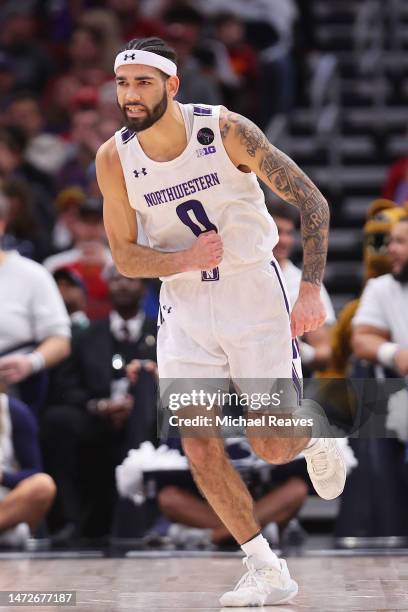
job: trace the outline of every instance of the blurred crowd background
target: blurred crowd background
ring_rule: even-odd
[[[95,154],[100,145],[122,127],[113,79],[113,57],[130,38],[161,36],[176,50],[179,60],[180,102],[222,104],[255,120],[272,142],[292,157],[316,183],[330,202],[332,222],[324,298],[328,314],[325,327],[301,339],[302,356],[306,377],[326,380],[330,395],[334,378],[407,376],[408,356],[391,372],[353,338],[352,321],[365,283],[408,263],[408,207],[408,149],[406,140],[408,88],[408,8],[402,0],[384,3],[373,0],[94,0],[0,0],[0,392],[0,545],[25,547],[31,536],[46,539],[56,548],[137,538],[146,546],[166,545],[211,547],[232,545],[229,536],[195,489],[188,471],[162,473],[145,463],[140,499],[119,496],[115,470],[143,441],[156,445],[156,327],[160,282],[123,278],[113,266],[103,227],[102,203],[95,175]],[[259,464],[242,441],[228,444],[230,455],[249,483],[256,500],[256,513],[272,544],[302,544],[309,533],[322,533],[345,545],[348,537],[408,537],[406,511],[408,476],[406,447],[402,433],[398,439],[364,439],[351,442],[356,461],[341,502],[320,504],[313,494],[302,460],[273,469]],[[299,288],[301,251],[296,212],[264,187],[268,206],[278,225],[280,241],[274,252],[284,272],[292,304]],[[408,350],[408,331],[401,337],[379,314],[375,320],[391,340]],[[402,274],[400,310],[408,303]],[[374,324],[360,313],[360,324]],[[376,495],[373,485],[383,490],[383,496]]]

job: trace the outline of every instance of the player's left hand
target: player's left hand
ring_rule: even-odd
[[[320,287],[307,282],[302,281],[298,298],[295,303],[291,315],[291,327],[292,337],[300,337],[305,333],[316,329],[324,324],[326,317],[325,308],[322,301],[320,293]]]
[[[27,355],[19,354],[11,355],[0,358],[0,381],[7,384],[16,384],[28,377],[32,372],[32,363]]]

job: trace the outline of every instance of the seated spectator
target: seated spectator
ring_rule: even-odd
[[[56,178],[56,184],[58,189],[62,189],[68,186],[75,186],[81,188],[86,191],[88,183],[87,172],[90,164],[94,161],[96,152],[103,141],[102,137],[99,133],[99,116],[96,108],[91,108],[83,109],[79,108],[73,112],[72,116],[71,129],[66,135],[70,145],[67,160],[61,168]]]
[[[231,87],[232,83],[230,85],[230,95],[226,98],[225,102],[228,107],[232,105],[235,111],[250,117],[255,117],[257,110],[257,89],[259,77],[259,69],[256,55],[252,47],[248,45],[245,39],[245,28],[241,19],[232,13],[225,12],[217,15],[214,21],[215,35],[217,41],[224,45],[228,56],[229,65],[237,80],[235,87]]]
[[[83,280],[79,273],[69,268],[62,267],[56,270],[53,275],[70,318],[71,325],[72,345],[75,346],[79,334],[90,325],[90,320],[86,314],[87,304],[87,291]],[[49,380],[46,406],[53,405],[63,404],[65,401],[64,391],[66,382],[66,377],[70,377],[70,371],[71,363],[70,359],[66,359],[49,370]]]
[[[388,250],[391,261],[391,273],[380,276],[369,280],[363,292],[358,309],[353,320],[354,329],[352,343],[354,352],[357,357],[379,365],[387,369],[394,371],[397,375],[404,376],[408,375],[408,319],[406,315],[408,308],[408,294],[406,289],[408,281],[408,217],[396,223],[391,229]]]
[[[336,531],[338,536],[408,536],[408,523],[406,509],[408,497],[407,476],[407,445],[396,439],[379,437],[373,422],[373,416],[381,416],[381,398],[388,388],[381,383],[383,389],[381,393],[373,380],[368,390],[369,394],[368,401],[361,401],[362,409],[368,413],[361,438],[352,441],[360,465],[348,480],[344,491]],[[358,360],[354,367],[358,379],[363,382],[368,378],[406,377],[408,373],[408,296],[407,288],[408,278],[408,217],[398,221],[391,227],[388,253],[391,264],[391,272],[368,280],[353,319],[352,348]],[[407,405],[403,403],[400,410],[407,410]],[[357,503],[364,497],[365,504]],[[371,487],[374,481],[377,488]]]
[[[182,4],[169,7],[164,16],[164,20],[167,25],[165,38],[172,46],[176,52],[178,59],[178,72],[180,76],[180,87],[176,98],[182,103],[190,103],[199,100],[204,103],[214,105],[223,103],[223,99],[217,69],[217,56],[209,41],[200,41],[203,24],[203,17],[192,6]],[[235,76],[230,69],[225,48],[221,45],[221,54],[224,50],[224,67],[223,76],[229,75],[233,82],[237,82]]]
[[[10,179],[3,184],[3,193],[8,201],[9,211],[7,225],[7,231],[3,238],[3,250],[16,250],[19,254],[39,262],[43,260],[51,251],[51,245],[47,233],[39,226],[34,214],[32,195],[28,185],[25,182],[18,179]]]
[[[109,112],[109,104],[100,104],[101,112],[95,108],[99,100],[94,100],[94,106],[87,108],[80,107],[73,110],[71,130],[66,135],[68,142],[68,152],[66,160],[56,177],[56,184],[58,189],[63,189],[70,186],[80,188],[90,195],[98,195],[99,191],[95,192],[93,184],[94,180],[93,176],[95,155],[99,147],[117,131],[122,127],[115,96],[115,115]]]
[[[102,66],[107,73],[110,73],[112,69],[112,60],[119,51],[122,45],[122,38],[120,32],[120,26],[118,17],[114,12],[103,8],[86,9],[82,14],[80,20],[80,25],[91,29],[98,32],[104,41],[104,56]],[[133,1],[132,16],[134,18],[137,10]]]
[[[89,320],[86,314],[87,302],[87,291],[83,279],[76,271],[69,268],[60,268],[55,271],[53,275],[70,318],[71,322],[71,326],[79,326],[81,329],[89,326]]]
[[[46,391],[46,377],[45,370],[66,358],[70,351],[70,336],[69,321],[65,308],[54,281],[48,272],[39,264],[23,257],[14,251],[8,252],[0,249],[0,298],[1,306],[0,329],[0,383],[18,386],[12,390],[13,394],[17,394],[36,412],[40,410]],[[8,214],[8,203],[4,195],[0,193],[0,242],[6,230]]]
[[[178,73],[180,76],[180,87],[177,96],[177,100],[182,103],[190,103],[198,99],[207,104],[221,104],[223,100],[221,91],[215,71],[215,58],[212,51],[201,48],[200,52],[196,53],[197,49],[194,49],[194,45],[189,32],[184,24],[175,24],[169,25],[166,35],[166,39],[172,47],[176,51],[178,59]]]
[[[250,0],[235,0],[232,4],[235,15],[245,23],[246,37],[248,42],[257,52],[260,70],[260,91],[259,95],[260,109],[260,115],[257,122],[261,127],[267,126],[272,116],[279,113],[288,113],[293,107],[295,99],[295,88],[294,67],[292,53],[294,43],[295,27],[299,14],[296,0]],[[225,0],[195,0],[195,8],[204,14],[213,17],[226,10]]]
[[[108,0],[107,5],[113,12],[119,22],[122,40],[129,40],[140,37],[144,38],[149,37],[165,37],[165,28],[163,22],[158,19],[146,17],[140,10],[140,0]]]
[[[408,215],[408,201],[404,207],[398,206],[392,201],[380,199],[372,202],[368,208],[366,220],[363,229],[363,286],[371,279],[390,272],[391,264],[387,247],[392,226],[403,217]],[[336,322],[331,331],[332,347],[332,357],[330,365],[324,373],[325,378],[335,378],[346,379],[354,367],[351,342],[352,338],[352,320],[358,308],[360,297],[353,299],[345,304],[338,314]],[[333,380],[327,388],[329,394],[333,395]]]
[[[109,299],[107,283],[103,276],[104,269],[112,260],[110,251],[106,245],[106,240],[103,222],[103,215],[102,202],[100,198],[88,198],[73,212],[75,216],[70,228],[74,239],[73,248],[48,258],[44,262],[44,266],[52,273],[60,267],[68,267],[78,272],[83,279],[88,293],[87,315],[92,319],[99,319],[107,315],[111,307]]]
[[[7,109],[7,123],[15,126],[24,132],[27,139],[27,144],[25,152],[25,160],[40,172],[52,176],[58,172],[66,160],[68,152],[68,145],[60,136],[50,133],[47,129],[45,115],[41,107],[37,96],[28,92],[20,92],[15,94]]]
[[[75,226],[78,218],[78,209],[86,201],[86,195],[84,191],[78,187],[67,187],[58,193],[55,203],[57,214],[56,222],[53,229],[52,240],[53,251],[64,251],[72,248],[74,241]]]
[[[52,478],[43,472],[40,451],[37,437],[38,431],[36,420],[27,406],[21,402],[2,393],[0,388],[0,546],[22,546],[30,535],[35,535],[36,530],[46,515],[54,499],[56,490]]]
[[[44,231],[51,232],[55,219],[54,209],[52,203],[52,186],[50,177],[35,168],[24,158],[27,141],[25,135],[19,128],[12,126],[8,126],[0,128],[0,179],[4,180],[17,179],[25,181],[29,187],[31,193],[35,215],[38,220],[40,226]]]
[[[283,203],[270,203],[268,209],[278,227],[279,241],[275,247],[273,253],[278,262],[283,274],[289,298],[291,309],[298,297],[302,273],[300,269],[295,266],[289,258],[294,247],[296,225],[298,217],[295,209]],[[326,325],[314,331],[306,333],[299,342],[300,352],[302,363],[310,372],[316,369],[323,370],[328,366],[331,355],[330,328],[335,322],[335,313],[329,296],[324,286],[322,286],[321,295],[326,311]]]
[[[139,371],[135,384],[130,385],[126,376],[126,365],[135,359],[156,361],[156,323],[145,318],[141,307],[144,291],[144,282],[140,279],[129,279],[121,276],[112,265],[106,273],[113,310],[108,318],[91,324],[75,337],[72,355],[58,389],[60,403],[48,407],[42,422],[42,438],[46,468],[56,481],[58,489],[57,501],[52,517],[51,527],[55,532],[54,543],[65,544],[72,535],[102,536],[109,533],[116,498],[114,472],[115,467],[122,462],[129,449],[143,441],[156,439],[155,374],[143,368]]]
[[[16,2],[10,0],[1,3],[0,19],[1,23],[0,36],[0,50],[6,51],[12,59],[17,88],[29,90],[37,94],[41,94],[53,70],[53,66],[49,55],[38,41],[36,34],[36,21],[34,17],[34,2]]]
[[[83,87],[90,87],[97,88],[113,76],[104,69],[104,38],[100,30],[86,26],[79,26],[72,33],[68,47],[69,68],[65,73],[58,77],[48,89],[47,98],[52,118],[55,124],[61,127],[65,126],[69,123],[72,100]]]

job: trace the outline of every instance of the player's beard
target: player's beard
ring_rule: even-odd
[[[136,118],[129,118],[124,107],[120,107],[123,117],[125,126],[135,132],[140,132],[149,128],[163,116],[167,109],[168,101],[166,89],[164,89],[163,95],[160,101],[151,109],[140,103],[136,103],[135,105],[143,107],[146,113],[144,117]],[[130,103],[126,104],[130,106]]]
[[[393,273],[392,274],[392,275],[396,280],[402,284],[407,284],[408,282],[408,261],[404,263],[399,272]]]

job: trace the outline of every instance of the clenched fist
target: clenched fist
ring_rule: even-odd
[[[326,317],[325,308],[321,299],[320,292],[320,287],[314,286],[306,282],[302,282],[298,298],[295,303],[291,315],[291,327],[292,337],[300,337],[305,333],[316,329],[324,324]]]
[[[200,235],[192,247],[186,251],[190,270],[200,270],[200,271],[212,269],[219,265],[223,257],[223,246],[221,238],[213,229]]]

